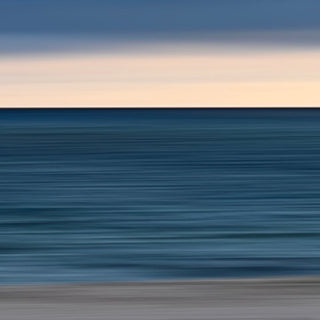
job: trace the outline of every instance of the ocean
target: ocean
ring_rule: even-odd
[[[147,109],[0,109],[0,283],[31,283],[186,279],[320,274],[320,109],[196,109]]]

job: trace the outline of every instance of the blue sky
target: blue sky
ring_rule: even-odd
[[[60,34],[82,34],[86,33],[100,35],[113,35],[118,34],[125,35],[146,36],[159,33],[166,33],[169,37],[171,33],[210,33],[228,31],[248,31],[315,30],[319,30],[320,26],[319,14],[320,10],[320,0],[160,0],[40,0],[0,0],[0,33],[33,34],[43,34],[47,33]]]
[[[0,0],[0,105],[5,106],[202,106],[264,106],[320,106],[320,72],[320,0],[12,0]]]

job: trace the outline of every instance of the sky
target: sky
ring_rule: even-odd
[[[320,106],[320,101],[320,47],[320,2],[315,0],[121,0],[0,0],[0,106],[144,106],[183,107],[194,106],[217,107],[235,107]]]

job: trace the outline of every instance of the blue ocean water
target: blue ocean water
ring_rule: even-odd
[[[134,280],[316,274],[320,274],[320,109],[59,109],[0,109],[0,283],[21,283],[75,281],[119,281]]]

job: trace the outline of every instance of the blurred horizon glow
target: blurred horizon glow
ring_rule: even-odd
[[[0,54],[0,85],[1,106],[138,106],[147,107],[164,106],[183,107],[192,106],[215,107],[278,107],[320,106],[320,98],[318,94],[320,86],[319,48],[315,46],[271,46],[249,42],[245,45],[235,42],[218,42],[182,42],[178,43],[166,42],[146,44],[120,42],[110,48],[94,46],[86,50],[66,50],[20,54]]]

